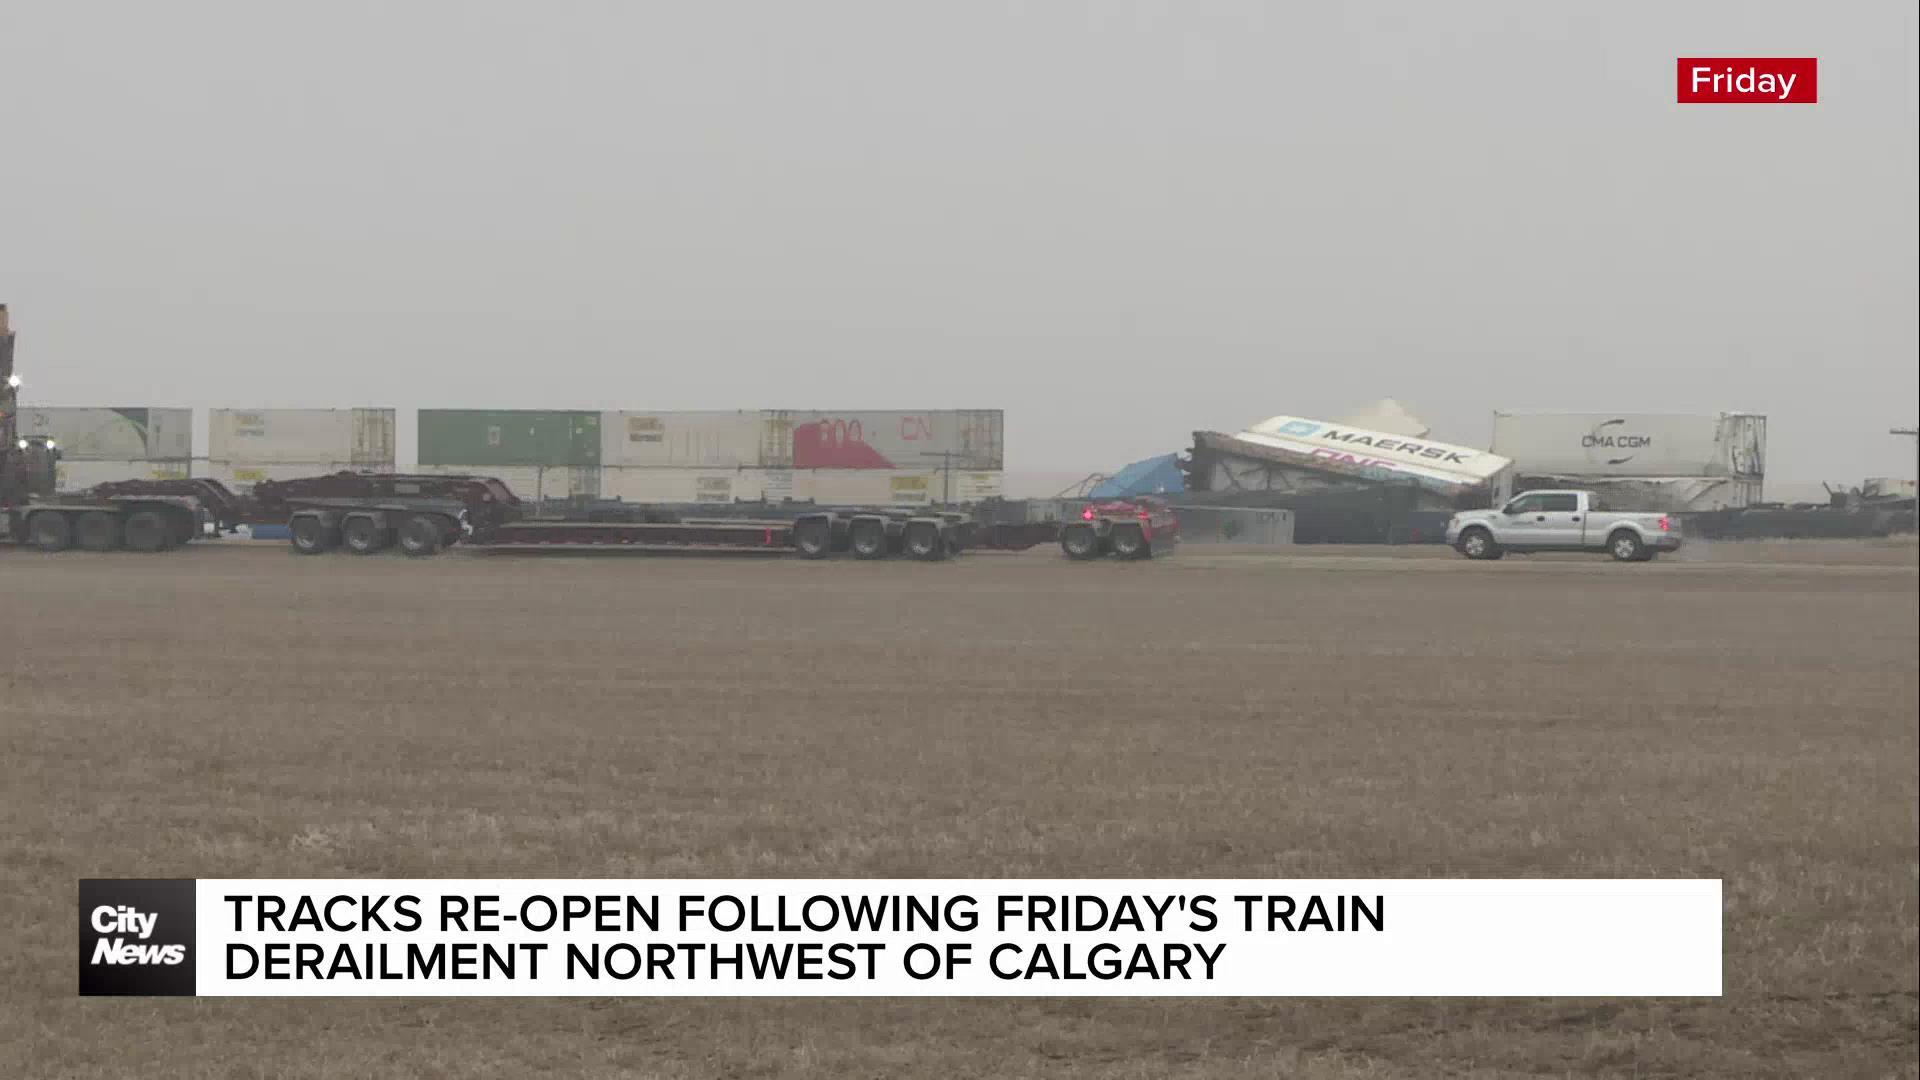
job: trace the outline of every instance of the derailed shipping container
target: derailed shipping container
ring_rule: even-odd
[[[1266,490],[1306,491],[1331,490],[1382,484],[1410,487],[1456,506],[1484,505],[1501,499],[1511,478],[1509,460],[1486,451],[1298,417],[1273,417],[1231,436],[1197,431],[1187,485],[1194,491]]]
[[[69,461],[129,462],[134,461],[185,461],[192,456],[192,409],[179,408],[115,407],[40,407],[20,409],[16,429],[21,437],[49,438],[55,441],[62,457]]]
[[[1513,460],[1517,471],[1530,476],[1707,477],[1761,477],[1764,472],[1766,417],[1752,414],[1676,415],[1633,413],[1495,413],[1492,450]]]
[[[390,471],[395,461],[395,410],[388,408],[354,408],[350,409],[214,409],[209,412],[209,460],[247,467],[289,464],[340,463]]]
[[[870,411],[821,412],[776,410],[765,413],[759,464],[764,468],[910,470],[941,464],[956,469],[996,471],[1003,468],[1004,413],[1000,410]]]

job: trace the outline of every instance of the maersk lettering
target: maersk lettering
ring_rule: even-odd
[[[1350,444],[1368,446],[1377,451],[1394,453],[1452,464],[1464,464],[1473,456],[1444,448],[1387,438],[1376,439],[1366,434],[1329,429],[1322,438]]]

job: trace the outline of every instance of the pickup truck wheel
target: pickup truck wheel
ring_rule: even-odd
[[[1457,548],[1467,558],[1473,560],[1491,560],[1500,558],[1503,553],[1488,530],[1476,527],[1466,530],[1458,539]]]
[[[1616,532],[1609,537],[1608,546],[1610,553],[1616,561],[1625,562],[1644,561],[1645,549],[1638,536],[1629,531],[1623,530]]]

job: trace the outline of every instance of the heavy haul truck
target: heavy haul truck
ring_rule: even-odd
[[[0,304],[0,523],[6,540],[44,550],[168,550],[205,534],[263,525],[286,526],[294,552],[313,556],[337,549],[367,556],[394,548],[409,556],[429,556],[456,545],[486,550],[627,549],[637,551],[755,551],[823,558],[944,560],[970,549],[1017,551],[1056,541],[1072,559],[1141,558],[1168,553],[1177,539],[1177,522],[1169,509],[1153,500],[1091,504],[1076,522],[981,526],[965,514],[916,508],[790,508],[766,519],[695,516],[642,508],[572,517],[534,517],[502,480],[480,475],[427,475],[350,472],[260,483],[243,495],[210,478],[127,480],[100,484],[79,495],[53,492],[58,446],[51,440],[23,439],[17,434],[12,332]]]

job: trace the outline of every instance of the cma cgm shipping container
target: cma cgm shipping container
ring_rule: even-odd
[[[602,466],[599,492],[602,498],[649,504],[673,504],[759,502],[765,498],[764,473],[757,469],[705,469],[658,467],[620,467]]]
[[[758,410],[722,412],[605,412],[600,417],[600,464],[611,467],[728,469],[759,466],[764,418]]]
[[[189,475],[189,462],[185,460],[169,462],[146,460],[116,461],[82,459],[58,461],[55,467],[55,490],[62,492],[81,492],[103,483],[135,479],[170,479],[183,478]]]
[[[418,412],[418,461],[424,465],[463,466],[474,472],[504,466],[584,467],[600,465],[602,452],[601,415],[597,412],[565,410],[511,410],[423,409]]]
[[[355,408],[351,409],[212,409],[209,414],[209,458],[215,461],[260,466],[286,464],[347,463],[357,466],[390,470],[395,458],[395,409]]]
[[[1764,472],[1766,417],[1748,414],[1682,415],[1620,413],[1495,413],[1492,452],[1514,459],[1517,473],[1528,475],[1672,477],[1761,477]]]
[[[20,409],[16,427],[20,436],[53,438],[62,457],[69,461],[184,461],[192,456],[192,410],[183,408],[86,408],[45,407]]]
[[[999,410],[940,410],[919,412],[895,411],[770,411],[765,414],[759,464],[766,468],[912,470],[945,463],[954,469],[998,470],[1003,467],[1003,413]]]

